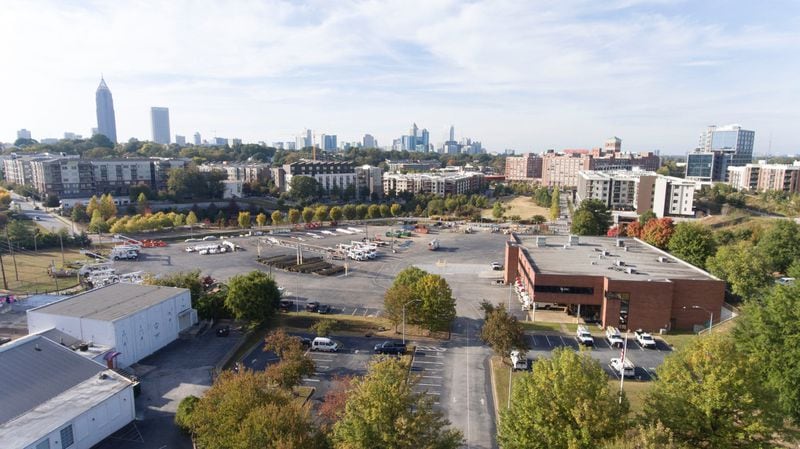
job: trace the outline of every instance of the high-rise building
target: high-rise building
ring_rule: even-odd
[[[194,145],[201,145],[202,141],[201,139],[201,135],[199,132],[195,132],[193,138]]]
[[[622,140],[616,136],[608,139],[604,142],[604,151],[608,153],[620,152],[621,150]]]
[[[186,137],[182,135],[177,135],[176,133],[175,138],[175,143],[180,146],[185,146],[186,144]]]
[[[98,133],[104,135],[113,142],[117,144],[117,139],[115,115],[112,95],[107,85],[101,76],[101,81],[96,91],[96,112]]]
[[[712,151],[708,151],[698,148],[687,155],[687,159],[685,177],[692,180],[711,182],[726,182],[728,173],[728,167],[732,165],[733,152],[728,151],[718,150]]]
[[[519,180],[524,181],[531,181],[535,179],[541,179],[542,175],[542,158],[532,153],[529,153],[518,157],[507,157],[505,163],[505,177],[507,181]]]
[[[720,151],[732,154],[730,166],[743,166],[752,162],[753,149],[754,143],[754,131],[745,130],[739,125],[733,125],[719,126],[711,125],[701,134],[700,141],[700,148],[705,152]]]
[[[305,137],[305,143],[304,147],[313,147],[314,145],[313,134],[311,129],[307,129],[305,132],[306,136]]]
[[[23,128],[17,131],[17,138],[20,139],[31,139],[31,132],[28,130]]]
[[[336,151],[337,147],[337,135],[330,135],[322,134],[320,137],[320,146],[323,151]]]
[[[151,120],[152,138],[153,142],[161,144],[170,144],[170,137],[169,112],[168,108],[162,107],[151,107]]]
[[[422,145],[422,151],[426,152],[430,151],[430,138],[429,131],[425,128],[423,128],[421,132],[420,142],[419,140],[418,145]]]
[[[449,131],[449,141],[455,142],[455,136],[454,127],[452,124]]]
[[[752,192],[756,192],[775,191],[795,194],[800,192],[800,162],[796,161],[792,164],[768,164],[763,160],[755,164],[747,164],[741,167],[728,167],[728,177],[730,185],[735,188],[741,190],[748,190]]]
[[[67,140],[72,140],[81,139],[82,137],[81,135],[71,132],[64,132],[64,139]]]
[[[369,134],[365,134],[363,138],[363,147],[366,148],[376,148],[377,146],[377,142],[375,138],[371,135]]]

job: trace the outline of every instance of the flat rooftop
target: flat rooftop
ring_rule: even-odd
[[[104,321],[114,321],[163,302],[168,299],[187,291],[187,289],[169,287],[119,283],[86,292],[31,310],[37,312],[63,316],[94,319]]]
[[[533,262],[536,273],[551,274],[601,276],[616,280],[651,281],[661,281],[669,279],[718,280],[714,276],[675,257],[642,242],[631,238],[588,237],[583,235],[578,238],[579,243],[570,245],[565,248],[569,241],[569,236],[527,236],[517,235]],[[537,246],[537,238],[546,241],[544,246]],[[624,247],[617,247],[617,240],[621,241]]]

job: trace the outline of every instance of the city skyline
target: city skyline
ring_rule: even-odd
[[[602,3],[574,0],[555,4],[494,4],[486,2],[426,2],[417,8],[405,2],[359,3],[247,3],[233,6],[212,2],[194,8],[184,1],[171,3],[155,14],[157,8],[88,2],[46,2],[46,6],[10,1],[0,22],[0,36],[13,44],[4,50],[8,61],[26,61],[26,71],[7,70],[0,74],[6,107],[0,116],[0,140],[11,141],[18,129],[30,129],[36,139],[61,136],[66,129],[87,135],[96,122],[91,96],[101,72],[114,89],[118,142],[150,136],[149,107],[159,103],[172,109],[170,128],[180,135],[235,136],[247,142],[290,141],[305,127],[336,136],[339,142],[360,141],[367,132],[385,147],[413,122],[426,125],[433,145],[447,140],[450,124],[479,139],[489,151],[539,152],[548,148],[592,148],[614,134],[623,137],[625,150],[683,154],[695,147],[698,134],[710,123],[738,123],[757,132],[753,155],[797,153],[800,147],[791,130],[800,117],[796,108],[800,95],[792,77],[800,64],[799,4],[782,1],[765,8],[749,2],[615,1]],[[209,17],[222,17],[238,26],[220,33]],[[25,23],[45,24],[35,34]],[[123,30],[143,27],[143,33],[129,34]],[[119,54],[137,54],[137,59],[117,58]]]

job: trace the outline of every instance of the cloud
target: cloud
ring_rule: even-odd
[[[93,92],[102,71],[114,92],[120,136],[149,137],[148,108],[153,105],[170,106],[174,130],[185,135],[200,131],[255,140],[289,140],[305,126],[340,134],[340,140],[353,140],[368,131],[385,143],[403,132],[412,120],[437,130],[452,122],[495,149],[589,146],[614,133],[637,145],[679,150],[692,145],[699,129],[730,114],[745,125],[759,121],[750,111],[781,110],[776,123],[797,122],[797,114],[782,107],[788,99],[800,100],[791,75],[798,68],[799,28],[786,21],[718,18],[694,3],[652,0],[476,1],[437,0],[343,1],[138,1],[5,1],[0,26],[1,57],[14,69],[0,72],[0,82],[8,108],[0,114],[0,135],[7,141],[17,128],[27,127],[40,137],[60,135],[63,130],[85,130],[94,123]],[[759,91],[761,96],[749,96],[747,102],[730,101],[742,109],[732,113],[716,93],[733,89],[740,92]],[[775,68],[769,72],[752,69],[751,60]],[[773,148],[783,138],[775,134]]]

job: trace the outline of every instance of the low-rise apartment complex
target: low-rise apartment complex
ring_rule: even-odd
[[[768,164],[764,161],[760,161],[756,164],[748,164],[738,167],[728,167],[728,179],[731,186],[739,190],[746,190],[754,192],[776,191],[790,193],[800,193],[800,161],[795,161],[792,165],[784,164]]]
[[[306,176],[315,179],[324,191],[330,193],[335,191],[344,192],[351,189],[356,198],[363,198],[373,194],[382,195],[382,169],[366,165],[357,167],[350,161],[341,162],[304,160],[271,169],[271,174],[277,187],[283,192],[291,192],[291,183],[293,178],[297,176]]]
[[[542,169],[543,159],[537,155],[529,153],[524,155],[516,157],[512,156],[505,159],[505,179],[509,181],[532,181],[542,179]]]
[[[656,171],[660,165],[660,157],[651,152],[642,154],[632,153],[624,153],[620,151],[608,152],[600,148],[590,150],[566,150],[560,153],[550,150],[542,155],[542,171],[541,184],[548,186],[571,187],[577,186],[579,172],[589,170],[609,171],[614,170],[629,170],[636,168],[646,171]]]
[[[659,175],[654,172],[635,170],[631,171],[579,171],[576,193],[576,202],[578,206],[583,200],[594,199],[601,201],[614,211],[632,211],[639,215],[649,210],[653,211],[657,217],[694,217],[694,193],[697,186],[694,181]]]
[[[484,184],[485,179],[483,174],[478,172],[460,172],[460,173],[418,174],[383,174],[383,190],[384,194],[408,192],[415,193],[432,193],[441,196],[448,194],[462,194],[480,191]]]
[[[270,165],[265,163],[259,163],[255,164],[251,163],[244,164],[230,163],[220,163],[216,164],[204,164],[197,167],[202,172],[206,172],[217,171],[227,173],[227,180],[232,181],[240,181],[244,183],[259,183],[266,182],[270,177]]]

